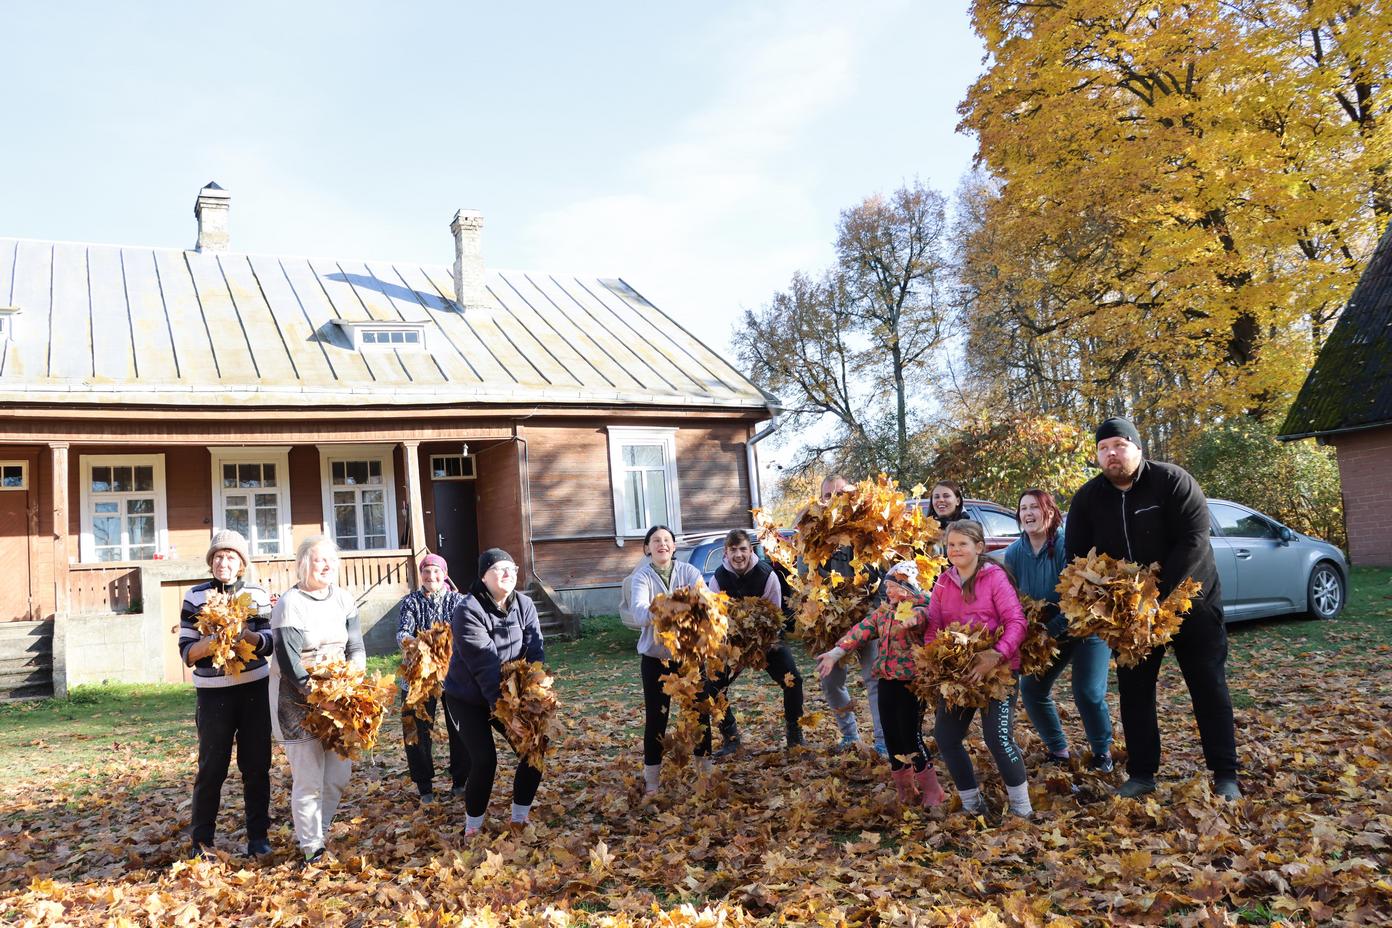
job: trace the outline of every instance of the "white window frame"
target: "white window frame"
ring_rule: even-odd
[[[27,460],[0,460],[0,468],[9,467],[21,467],[21,486],[5,486],[0,482],[0,492],[11,491],[27,491],[29,487],[29,469]]]
[[[276,555],[257,554],[255,537],[248,538],[251,557],[282,557],[293,556],[294,550],[291,514],[291,496],[288,458],[289,446],[211,447],[211,497],[213,534],[225,529],[225,497],[230,493],[264,493],[270,490],[244,490],[223,487],[222,465],[244,463],[274,464],[278,470],[277,485],[274,489],[278,497],[278,536],[281,551]],[[250,506],[248,530],[255,532],[254,506]]]
[[[430,454],[429,459],[429,468],[432,481],[448,481],[475,480],[477,475],[475,455],[467,454]],[[467,470],[467,473],[463,473],[459,476],[435,476],[435,466],[437,459],[445,459],[448,458],[461,458],[461,470]]]
[[[323,515],[322,528],[325,535],[336,540],[334,529],[333,506],[332,461],[380,460],[383,480],[387,548],[344,550],[344,555],[355,555],[372,552],[397,550],[399,540],[396,508],[394,462],[395,444],[366,444],[362,445],[319,445]]]
[[[348,336],[353,349],[357,351],[390,350],[428,350],[427,325],[423,322],[395,321],[353,321],[335,320]],[[369,332],[374,333],[414,333],[416,338],[414,343],[400,342],[396,343],[373,341],[369,342],[364,339],[364,334]]]
[[[157,554],[168,555],[169,535],[167,517],[165,466],[165,455],[160,453],[150,455],[82,455],[80,461],[80,486],[81,526],[79,546],[79,558],[81,563],[111,563],[97,561],[94,539],[91,484],[93,467],[101,466],[153,466],[153,492],[155,507],[155,534],[154,545]],[[127,513],[121,512],[123,521]]]
[[[624,489],[625,467],[622,454],[624,446],[657,444],[665,446],[665,482],[668,495],[668,526],[678,535],[682,534],[681,509],[677,470],[676,428],[607,426],[610,463],[610,476],[614,507],[616,545],[623,546],[626,538],[641,537],[646,533],[646,527],[635,530],[628,530],[628,515]]]

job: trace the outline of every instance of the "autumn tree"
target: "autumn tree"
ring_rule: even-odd
[[[1392,4],[1267,0],[1138,3],[1133,0],[975,0],[971,15],[989,53],[988,67],[961,106],[964,128],[977,134],[987,179],[974,189],[961,264],[962,306],[972,345],[968,357],[978,378],[1007,383],[1001,398],[1019,406],[1065,401],[1069,411],[1130,409],[1148,424],[1153,445],[1185,441],[1203,421],[1243,414],[1261,417],[1281,411],[1305,374],[1313,350],[1346,297],[1392,208],[1388,73],[1392,63]]]
[[[886,196],[874,195],[841,214],[836,236],[836,265],[815,277],[800,272],[762,308],[744,312],[738,356],[748,376],[782,398],[789,413],[788,431],[805,436],[822,426],[826,434],[813,441],[800,464],[805,467],[821,459],[861,474],[882,470],[906,483],[922,469],[925,459],[917,409],[937,351],[945,342],[949,314],[946,294],[946,200],[940,193],[916,181]]]
[[[959,480],[971,495],[1011,506],[1023,490],[1036,487],[1051,491],[1065,508],[1073,493],[1094,473],[1090,468],[1095,447],[1091,432],[1071,422],[1064,422],[1050,416],[1024,414],[1002,415],[985,414],[962,423],[943,438],[933,465],[934,477]]]

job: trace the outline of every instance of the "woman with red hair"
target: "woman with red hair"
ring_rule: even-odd
[[[1067,635],[1067,619],[1059,612],[1058,578],[1066,562],[1061,514],[1050,492],[1032,487],[1020,495],[1016,513],[1024,532],[1004,551],[1004,563],[1016,581],[1020,594],[1046,601],[1044,620],[1060,651],[1046,673],[1021,677],[1021,700],[1030,721],[1047,747],[1047,762],[1067,766],[1072,762],[1069,747],[1051,691],[1055,681],[1067,666],[1072,663],[1072,692],[1092,753],[1089,769],[1108,773],[1114,768],[1111,756],[1112,724],[1106,702],[1110,650],[1096,635],[1080,639]]]

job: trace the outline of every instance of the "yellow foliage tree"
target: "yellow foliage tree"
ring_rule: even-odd
[[[1392,206],[1392,134],[1388,84],[1392,62],[1392,3],[1272,0],[1150,0],[973,0],[973,24],[986,43],[990,64],[960,107],[964,127],[979,136],[979,159],[990,178],[974,191],[962,265],[979,374],[1034,378],[1102,407],[1126,407],[1153,423],[1152,441],[1180,438],[1214,416],[1279,412],[1303,379],[1312,350],[1351,289]]]

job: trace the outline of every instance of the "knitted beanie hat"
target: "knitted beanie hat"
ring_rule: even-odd
[[[207,564],[211,568],[213,558],[215,553],[220,550],[230,550],[238,554],[244,568],[248,566],[250,562],[248,542],[238,531],[225,529],[214,534],[205,558]]]
[[[419,563],[419,569],[422,573],[425,568],[433,566],[439,568],[447,579],[449,574],[448,565],[445,559],[438,554],[430,553],[425,556]]]
[[[1113,437],[1121,437],[1128,440],[1139,448],[1141,444],[1141,439],[1138,431],[1133,423],[1126,417],[1110,417],[1100,424],[1096,431],[1096,442],[1100,444],[1103,440]]]
[[[500,563],[516,563],[510,554],[502,549],[494,547],[484,551],[480,556],[478,564],[478,576],[482,577],[493,565]]]
[[[918,569],[915,562],[906,560],[895,564],[886,574],[886,578],[914,592],[920,592],[918,585]]]

